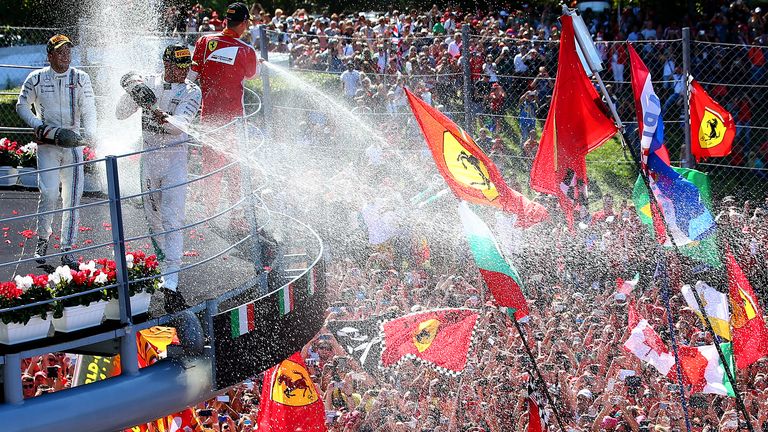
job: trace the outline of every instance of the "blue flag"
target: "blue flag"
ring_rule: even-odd
[[[635,97],[641,146],[641,167],[648,175],[650,186],[661,207],[665,222],[671,233],[677,246],[682,246],[705,239],[714,233],[715,226],[714,219],[701,198],[698,188],[692,183],[672,169],[664,142],[664,131],[660,101],[653,89],[649,71],[630,44],[629,49],[632,74],[632,85]],[[671,243],[668,237],[665,244]]]

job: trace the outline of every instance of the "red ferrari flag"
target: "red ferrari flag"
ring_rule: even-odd
[[[614,123],[603,110],[603,103],[593,85],[587,76],[576,51],[572,18],[566,15],[561,17],[562,29],[557,73],[552,100],[537,153],[533,163],[530,179],[531,187],[540,192],[558,196],[570,228],[573,224],[573,210],[580,204],[586,204],[587,171],[585,158],[588,153],[601,145],[616,133],[617,129]]]
[[[391,367],[407,359],[415,359],[433,367],[440,372],[451,375],[459,375],[467,365],[468,352],[474,339],[474,330],[479,315],[470,309],[438,309],[409,315],[386,322],[382,326],[384,347],[381,357],[382,367]]]
[[[272,432],[307,432],[326,431],[324,405],[317,389],[311,379],[300,353],[295,353],[287,359],[265,372],[262,388],[260,407],[257,423],[259,431]]]
[[[737,369],[745,369],[768,353],[768,334],[759,304],[752,288],[746,277],[731,252],[726,251],[726,262],[729,286],[729,301],[731,308],[732,342]]]
[[[413,113],[424,135],[438,170],[456,196],[463,200],[496,207],[518,216],[517,224],[523,227],[529,227],[550,217],[545,208],[539,204],[531,201],[520,193],[509,188],[498,169],[467,133],[442,113],[425,102],[406,89],[408,100]]]
[[[710,97],[697,81],[692,80],[690,84],[690,113],[691,151],[698,161],[707,157],[723,157],[730,154],[734,137],[736,132],[735,122],[731,114]]]

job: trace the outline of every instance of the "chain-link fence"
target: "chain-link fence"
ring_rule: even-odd
[[[558,38],[531,40],[471,35],[466,45],[458,38],[410,35],[402,38],[375,36],[359,38],[267,31],[265,37],[271,62],[288,67],[294,76],[302,77],[303,87],[290,79],[272,78],[273,133],[279,138],[327,138],[342,130],[328,118],[345,107],[385,136],[409,141],[397,128],[410,120],[402,87],[407,86],[429,100],[454,120],[468,128],[480,145],[493,154],[521,185],[527,184],[527,173],[547,113],[557,71]],[[651,72],[654,87],[663,104],[666,140],[673,160],[681,160],[688,128],[684,116],[688,104],[681,90],[688,72],[699,81],[712,97],[732,113],[738,126],[733,152],[727,158],[703,160],[696,167],[711,174],[716,196],[735,194],[748,198],[763,198],[768,157],[768,86],[765,82],[768,49],[764,46],[733,45],[684,39],[636,42],[635,48]],[[45,66],[44,42],[58,31],[71,35],[75,43],[87,47],[96,44],[91,36],[103,34],[100,29],[83,26],[63,29],[7,28],[0,35],[0,97],[0,123],[3,137],[22,138],[14,128],[23,127],[13,109],[19,86],[30,69]],[[636,115],[631,87],[628,55],[623,43],[599,41],[595,44],[605,67],[601,74],[627,128],[627,142],[636,141]],[[594,186],[630,190],[635,168],[616,140],[588,156],[591,177],[598,179]],[[341,76],[350,63],[364,77],[352,94],[344,94]],[[152,32],[145,37],[182,41],[192,44],[200,34]],[[76,52],[74,62],[87,69],[105,66],[89,58],[87,48]],[[255,28],[244,36],[259,50],[263,41]],[[306,98],[307,85],[322,92]],[[417,151],[421,145],[415,141],[403,149]],[[260,81],[247,84],[260,94]],[[467,55],[469,66],[465,71],[460,55]],[[282,126],[279,119],[291,120]],[[683,58],[687,50],[690,62]]]
[[[547,113],[557,71],[559,41],[472,36],[464,50],[449,37],[366,38],[322,36],[268,31],[269,56],[288,54],[289,67],[293,73],[341,100],[362,119],[369,119],[390,137],[392,127],[408,117],[400,87],[404,85],[421,94],[459,123],[467,126],[480,145],[494,154],[511,176],[522,185],[527,184],[528,171]],[[712,97],[732,113],[738,125],[732,154],[726,158],[703,160],[695,167],[711,174],[716,198],[733,194],[746,198],[762,200],[765,193],[765,163],[768,159],[768,103],[765,80],[767,48],[760,46],[730,45],[695,41],[683,39],[634,42],[635,49],[650,70],[655,90],[663,103],[666,143],[673,161],[681,162],[689,128],[686,119],[685,77],[689,74],[700,82]],[[625,43],[598,41],[596,46],[604,65],[602,75],[626,129],[627,142],[636,144],[637,119],[630,81],[630,68]],[[627,198],[637,172],[627,153],[615,140],[588,156],[590,174],[599,195],[601,186],[622,190]],[[306,119],[311,129],[313,121],[326,125],[321,115],[322,109],[279,89],[273,101],[276,116],[285,115]],[[344,94],[343,76],[349,62],[364,76],[354,94]],[[469,74],[464,73],[460,57],[469,51]]]

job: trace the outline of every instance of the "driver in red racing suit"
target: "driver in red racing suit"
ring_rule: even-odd
[[[242,3],[233,3],[227,7],[225,29],[220,33],[200,37],[195,44],[192,67],[187,77],[191,82],[199,79],[202,96],[201,123],[211,128],[220,127],[244,115],[243,96],[243,81],[258,74],[258,61],[254,48],[239,39],[251,23],[248,7]],[[212,188],[218,188],[225,173],[227,179],[229,203],[234,204],[241,198],[239,167],[232,167],[210,177]],[[217,149],[217,144],[203,146],[202,162],[207,172],[214,171],[231,162],[231,157]],[[238,144],[238,125],[234,124],[218,132],[214,136],[222,138],[219,142],[227,142],[227,152],[239,155]],[[218,207],[218,197],[212,203],[208,196],[208,204]]]

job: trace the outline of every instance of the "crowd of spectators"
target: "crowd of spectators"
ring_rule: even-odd
[[[333,13],[312,13],[306,9],[266,11],[258,2],[252,6],[252,28],[245,37],[258,50],[262,44],[258,27],[266,24],[269,51],[288,53],[291,67],[300,72],[313,71],[343,75],[343,95],[360,111],[376,113],[398,112],[408,106],[401,88],[415,89],[446,112],[470,110],[478,116],[483,127],[519,142],[527,140],[536,123],[546,117],[557,67],[560,7],[525,5],[522,9],[501,8],[491,11],[466,11],[433,5],[430,9],[392,10],[385,12]],[[691,27],[691,74],[733,115],[738,127],[735,149],[728,164],[761,168],[768,166],[768,136],[762,128],[768,123],[767,92],[763,82],[766,74],[768,54],[767,11],[736,1],[729,4],[705,6],[705,13],[670,17],[636,6],[625,7],[619,12],[610,8],[596,14],[592,9],[581,11],[606,70],[602,74],[625,122],[634,122],[635,112],[629,81],[629,59],[621,41],[633,41],[656,82],[656,91],[664,103],[665,120],[672,128],[681,128],[685,80],[682,67],[682,27]],[[169,33],[186,33],[191,43],[199,32],[221,31],[223,23],[216,11],[198,4],[186,9],[170,7],[165,12],[165,27]],[[469,106],[464,107],[462,59],[466,52],[469,57],[471,84]],[[461,42],[461,25],[470,26],[470,43],[466,50]]]
[[[478,341],[470,353],[467,369],[462,377],[448,377],[418,363],[407,362],[394,370],[373,372],[362,367],[326,327],[301,352],[324,403],[329,431],[525,431],[527,422],[526,385],[532,374],[531,363],[511,320],[491,304],[491,298],[469,256],[459,229],[453,222],[431,223],[400,198],[401,185],[386,177],[378,191],[365,186],[362,195],[339,190],[329,196],[329,212],[348,207],[348,200],[362,199],[366,215],[374,205],[382,219],[360,217],[361,223],[329,238],[327,284],[330,303],[326,321],[363,319],[388,313],[398,315],[440,307],[466,307],[479,309]],[[680,284],[695,281],[690,264],[669,253],[667,274],[659,275],[652,240],[628,203],[614,204],[612,197],[605,195],[601,208],[585,218],[574,236],[557,219],[524,231],[515,229],[504,216],[495,215],[500,245],[523,276],[531,314],[523,330],[568,431],[685,431],[677,384],[641,362],[620,347],[627,338],[627,296],[617,295],[615,277],[629,277],[637,270],[641,274],[639,286],[629,296],[637,301],[638,310],[669,345],[667,313],[659,287],[665,278],[672,289],[671,307],[675,314],[677,342],[688,346],[713,343],[679,293]],[[764,264],[768,251],[768,201],[756,206],[726,198],[718,210],[719,231],[731,242],[765,305]],[[254,377],[219,397],[194,407],[203,430],[248,432],[255,430],[259,405],[261,377]],[[24,361],[24,397],[65,389],[72,378],[72,358],[63,354],[51,354]],[[695,393],[689,400],[689,412],[694,431],[734,431],[745,425],[735,412],[734,398]],[[768,431],[768,357],[738,374],[739,386],[756,429]],[[433,203],[437,213],[454,205],[452,198]],[[425,237],[431,250],[426,254],[423,247]],[[320,211],[317,207],[307,207],[305,213]],[[309,190],[319,186],[296,185]],[[278,204],[276,195],[268,203]]]
[[[429,10],[392,11],[376,13],[310,15],[302,8],[289,15],[278,9],[273,16],[262,10],[251,31],[251,42],[258,47],[261,43],[256,27],[262,23],[267,25],[270,52],[288,52],[291,67],[300,72],[310,71],[341,74],[343,95],[360,110],[376,113],[396,112],[407,108],[402,86],[414,89],[447,112],[470,110],[480,118],[482,126],[521,142],[527,140],[537,121],[546,117],[557,67],[560,9],[553,7],[529,7],[519,10],[500,10],[492,12],[470,12],[434,7]],[[588,10],[582,13],[606,70],[603,74],[624,121],[632,122],[635,118],[633,98],[629,86],[629,59],[622,41],[635,42],[656,83],[656,91],[662,100],[667,123],[678,130],[682,122],[685,81],[682,66],[682,26],[691,27],[691,72],[734,117],[739,127],[732,164],[763,168],[768,160],[768,139],[764,131],[752,127],[768,125],[768,110],[762,101],[768,96],[762,82],[765,76],[768,47],[765,12],[758,7],[750,9],[742,2],[734,2],[707,15],[671,20],[639,7],[625,7],[620,15],[610,9],[598,14]],[[469,57],[471,91],[469,106],[465,106],[462,63],[465,52]],[[470,44],[463,48],[460,29],[463,23],[470,25]]]
[[[447,377],[417,363],[407,362],[393,371],[366,371],[326,327],[301,352],[325,405],[331,431],[464,432],[527,430],[526,382],[531,379],[531,363],[509,318],[493,306],[456,223],[454,200],[446,196],[419,207],[411,198],[416,184],[428,189],[436,183],[417,161],[429,155],[404,156],[374,143],[366,150],[367,168],[348,168],[328,181],[306,182],[306,178],[327,179],[323,172],[310,170],[262,196],[269,207],[318,224],[327,247],[328,321],[360,319],[390,313],[398,315],[440,307],[468,307],[480,310],[479,342],[470,353],[469,366],[461,378]],[[630,294],[639,310],[669,346],[668,312],[660,296],[661,283],[669,283],[678,344],[701,345],[713,343],[679,293],[680,286],[703,278],[724,284],[716,270],[694,275],[697,264],[668,252],[666,269],[658,268],[660,256],[648,229],[640,224],[632,204],[605,194],[600,210],[584,215],[575,233],[568,232],[553,200],[539,198],[556,217],[529,230],[518,230],[506,215],[486,213],[504,251],[522,275],[532,315],[522,328],[569,431],[685,431],[677,385],[620,348],[627,337],[627,296],[616,294],[616,279],[641,274],[639,286]],[[472,27],[470,63],[474,86],[471,108],[480,113],[517,116],[520,143],[526,157],[535,154],[536,120],[545,116],[556,68],[559,9],[549,8],[478,14],[437,8],[372,15],[312,15],[302,10],[288,15],[277,9],[273,16],[255,5],[256,24],[268,23],[270,49],[289,53],[292,68],[340,73],[340,92],[350,105],[375,112],[398,112],[406,108],[403,89],[406,85],[445,111],[462,110],[461,38],[455,32],[464,21]],[[652,12],[633,7],[623,9],[619,23],[614,12],[584,15],[610,71],[614,93],[627,87],[626,53],[609,40],[679,40],[681,25],[692,26],[695,40],[724,43],[766,45],[765,16],[737,1],[711,17],[662,23]],[[727,197],[716,210],[720,235],[729,241],[765,307],[768,248],[768,200],[757,205]],[[256,376],[220,397],[193,408],[205,430],[255,431],[261,380]],[[22,371],[25,398],[68,387],[72,375],[71,358],[60,353],[26,360]],[[763,79],[766,48],[736,50],[708,44],[693,52],[693,71],[705,76],[718,64],[722,74],[709,79],[732,78],[734,51],[751,64],[747,80]],[[690,396],[690,415],[694,431],[735,431],[742,426],[732,398],[700,394]],[[680,64],[673,43],[643,44],[641,51],[654,75],[664,82],[657,88],[669,112],[679,101]],[[756,429],[768,432],[768,359],[762,359],[746,371],[739,371],[739,385]],[[216,13],[198,5],[189,12],[168,8],[169,31],[207,31],[221,27]],[[504,123],[491,116],[479,133],[477,141],[501,152],[499,138],[508,132]],[[724,86],[720,95],[742,108],[733,114],[743,126],[755,94]],[[383,133],[398,142],[397,127]],[[252,31],[253,45],[262,43]]]

